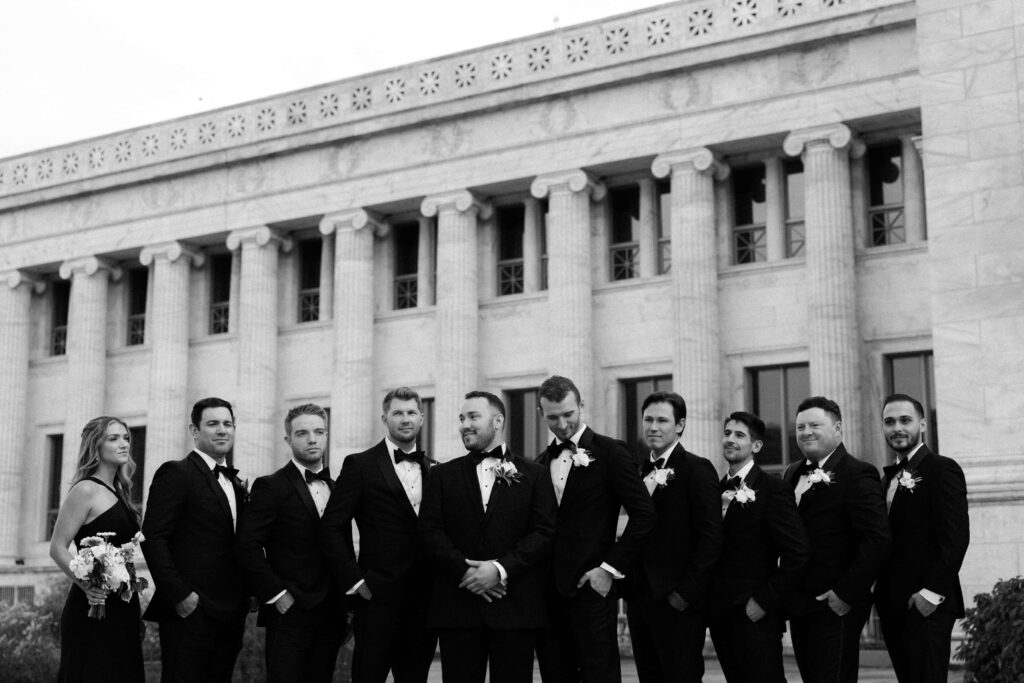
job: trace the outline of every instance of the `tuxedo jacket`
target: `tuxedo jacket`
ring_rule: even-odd
[[[344,594],[360,580],[365,580],[373,595],[373,601],[385,604],[398,604],[412,590],[422,590],[423,573],[427,570],[418,542],[417,515],[394,468],[393,457],[383,440],[367,451],[347,455],[321,522],[321,546],[335,581]],[[353,550],[352,520],[358,525],[360,546],[358,560]],[[426,460],[422,470],[422,482],[425,489],[430,477],[432,461]]]
[[[870,588],[890,550],[891,540],[884,499],[879,487],[877,470],[869,464],[855,458],[840,444],[822,468],[831,475],[832,484],[818,483],[802,495],[798,508],[810,542],[810,555],[804,577],[790,599],[787,610],[791,616],[802,616],[827,608],[827,601],[816,601],[815,597],[831,589],[845,602],[858,609],[867,610],[871,601]],[[802,460],[788,467],[784,479],[794,491],[799,478],[798,473]]]
[[[677,444],[666,460],[665,467],[674,470],[674,477],[663,486],[656,487],[650,497],[657,515],[656,527],[643,539],[638,564],[625,582],[627,597],[645,587],[654,599],[661,600],[674,591],[696,609],[703,611],[713,570],[721,551],[723,539],[721,508],[717,472],[709,461],[684,449],[681,444]]]
[[[964,602],[958,574],[969,544],[969,523],[966,482],[962,469],[954,460],[932,452],[923,444],[908,463],[907,471],[919,480],[911,491],[898,486],[888,512],[893,541],[893,551],[877,580],[875,595],[879,610],[889,609],[905,611],[910,596],[924,587],[946,598],[937,609],[958,618],[964,617]],[[897,467],[893,465],[883,468],[883,491],[887,491]]]
[[[318,539],[320,517],[305,479],[293,462],[289,462],[271,475],[257,478],[253,484],[246,511],[239,524],[235,547],[236,558],[261,606],[261,622],[267,609],[277,609],[267,602],[287,589],[295,600],[296,606],[306,610],[319,606],[331,593],[331,581]]]
[[[594,460],[588,466],[571,466],[557,513],[552,562],[554,588],[562,597],[569,597],[577,593],[576,585],[584,573],[606,562],[617,570],[628,576],[641,549],[643,540],[655,528],[656,516],[651,499],[636,467],[635,460],[623,442],[595,433],[587,426],[580,437],[578,447],[587,450]],[[616,541],[619,512],[624,507],[630,518],[620,538]],[[537,461],[550,476],[550,455],[544,451]]]
[[[431,627],[467,629],[484,626],[497,629],[533,629],[548,626],[545,599],[546,565],[554,532],[555,499],[548,472],[542,467],[510,453],[506,455],[523,476],[511,484],[496,478],[485,513],[474,458],[465,456],[435,467],[421,507],[420,524],[423,548],[435,569],[428,622]],[[458,586],[468,568],[465,559],[496,560],[507,572],[507,595],[490,603]]]
[[[183,459],[164,463],[155,473],[151,484],[143,527],[145,539],[141,546],[156,589],[143,618],[153,621],[177,619],[174,607],[194,591],[199,597],[199,608],[215,619],[223,621],[231,619],[247,608],[249,591],[233,552],[235,534],[228,500],[212,471],[200,455],[194,451]],[[246,493],[237,477],[233,483],[237,516],[240,521],[245,511]]]
[[[768,613],[777,613],[801,578],[810,554],[808,537],[796,506],[793,490],[777,477],[766,473],[755,463],[745,478],[746,487],[754,491],[755,499],[746,503],[730,502],[723,520],[724,536],[723,551],[714,572],[711,596],[712,612],[720,614],[734,606],[744,606],[751,596]]]

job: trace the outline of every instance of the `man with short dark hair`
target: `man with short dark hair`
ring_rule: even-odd
[[[855,682],[858,677],[860,632],[870,612],[872,583],[890,550],[891,540],[885,508],[875,468],[849,454],[843,445],[843,425],[839,405],[825,397],[815,396],[804,400],[798,407],[796,417],[797,444],[806,459],[791,464],[783,477],[794,491],[800,515],[808,534],[811,554],[803,578],[787,603],[795,656],[803,681]]]
[[[721,551],[722,532],[717,473],[709,460],[685,450],[680,442],[686,424],[686,404],[681,395],[660,390],[647,396],[642,403],[642,434],[651,454],[640,465],[640,472],[657,514],[657,525],[644,539],[635,569],[626,581],[627,615],[639,683],[659,683],[663,681],[700,681],[704,673],[703,649],[705,640],[708,602],[707,597],[714,567]]]
[[[893,553],[884,566],[876,583],[874,596],[883,634],[899,683],[933,683],[947,681],[951,646],[951,633],[955,620],[964,616],[964,602],[958,574],[967,550],[970,538],[966,482],[962,469],[955,461],[932,452],[924,442],[927,420],[921,403],[907,394],[892,394],[883,401],[882,432],[895,457],[895,463],[883,468],[883,482],[893,539]]]
[[[715,568],[711,591],[710,632],[727,683],[786,683],[782,651],[782,634],[785,628],[784,605],[801,576],[809,555],[809,545],[806,532],[797,510],[792,489],[777,477],[762,470],[754,460],[763,447],[766,427],[762,419],[748,412],[738,411],[730,414],[723,424],[722,451],[729,470],[720,483],[724,538],[723,552]]]
[[[196,681],[229,683],[242,642],[245,617],[249,607],[248,591],[233,553],[237,521],[244,511],[245,492],[235,470],[225,462],[234,445],[235,426],[232,405],[223,399],[209,396],[192,406],[190,430],[196,447],[183,459],[166,462],[154,473],[143,528],[145,538],[142,547],[156,590],[143,618],[159,623],[162,682]]]
[[[545,380],[538,390],[538,411],[555,438],[537,462],[548,469],[558,505],[548,602],[551,615],[551,629],[537,640],[537,656],[544,683],[596,683],[600,681],[615,683],[621,680],[617,634],[617,596],[614,583],[631,573],[644,538],[654,527],[656,519],[652,503],[625,443],[593,432],[583,421],[584,401],[572,380],[556,375]],[[616,541],[620,509],[624,507],[630,518],[620,538]]]
[[[474,391],[467,393],[459,415],[461,437],[468,453],[436,467],[424,497],[420,525],[423,546],[435,569],[429,623],[439,630],[442,672],[445,683],[483,683],[489,671],[490,683],[530,683],[533,679],[533,654],[536,630],[548,624],[544,596],[547,563],[554,529],[555,502],[546,469],[510,452],[504,442],[505,407],[500,398],[490,392]]]
[[[361,683],[384,683],[390,671],[396,683],[423,683],[427,679],[436,648],[437,633],[426,627],[428,591],[431,575],[419,549],[417,527],[424,486],[429,479],[432,462],[416,444],[424,422],[420,394],[405,386],[388,392],[383,401],[381,420],[387,432],[383,440],[368,450],[346,456],[321,524],[321,545],[336,583],[355,605],[352,678]],[[355,556],[352,529],[353,519],[359,529],[359,556]]]
[[[265,627],[265,657],[268,683],[292,681],[328,683],[332,680],[335,664],[345,629],[344,605],[340,590],[334,588],[319,546],[318,532],[321,518],[335,484],[323,462],[328,436],[326,411],[314,404],[304,404],[291,409],[284,420],[285,440],[291,451],[290,461],[272,475],[257,478],[253,484],[249,503],[239,526],[235,550],[238,561],[260,603],[258,625]]]

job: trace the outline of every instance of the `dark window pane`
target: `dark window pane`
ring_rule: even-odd
[[[212,304],[230,302],[232,259],[232,254],[215,254],[210,256],[210,281],[211,287],[210,300]]]
[[[525,207],[520,203],[512,205],[497,207],[496,212],[496,223],[499,240],[499,260],[519,259],[523,257],[523,240],[525,220]]]
[[[437,459],[437,454],[434,453],[434,398],[423,398],[421,400],[424,422],[417,441],[417,448],[424,451],[431,458]]]
[[[760,465],[775,473],[780,473],[785,466],[802,457],[796,445],[794,421],[796,407],[809,393],[809,367],[805,364],[748,369],[748,378],[750,385],[750,404],[752,412],[759,415],[766,423],[766,436],[764,446],[756,459]]]
[[[52,536],[53,528],[55,524],[60,505],[60,494],[63,444],[63,434],[57,434],[47,436],[49,468],[49,473],[47,493],[47,512],[45,530],[45,540],[49,540]]]
[[[537,411],[537,388],[506,391],[509,416],[507,433],[509,447],[513,452],[533,461],[546,447],[547,443],[551,438],[545,424]]]
[[[131,502],[141,509],[144,489],[146,438],[146,426],[129,428],[131,455],[136,467],[132,480]]]
[[[148,281],[148,268],[134,268],[129,270],[127,274],[128,300],[129,315],[142,314],[146,312]]]
[[[738,169],[733,172],[734,207],[735,213],[735,225],[739,226],[752,225],[760,225],[766,223],[766,207],[765,170],[763,164],[758,166]]]
[[[322,244],[322,240],[318,239],[300,241],[298,247],[299,269],[300,269],[299,286],[301,290],[318,289],[320,285],[320,279]]]
[[[876,206],[902,204],[904,200],[902,177],[902,164],[901,147],[899,142],[870,148],[867,153],[867,162],[870,206]]]
[[[68,322],[70,291],[71,282],[67,280],[57,280],[52,283],[53,303],[53,315],[52,322],[54,326],[66,326]]]
[[[931,351],[916,353],[895,355],[886,357],[886,377],[888,393],[903,393],[911,396],[921,402],[927,421],[927,434],[926,441],[931,449],[937,452],[939,448],[936,403],[934,384],[933,355]]]
[[[417,274],[418,266],[419,226],[418,222],[397,223],[394,227],[395,264],[395,276],[412,275]]]
[[[641,405],[644,399],[650,394],[656,391],[672,391],[672,375],[667,375],[625,380],[621,382],[624,395],[624,439],[630,446],[632,451],[637,455],[646,454],[648,450],[641,433],[642,417]]]
[[[628,187],[616,188],[609,191],[609,202],[611,213],[611,244],[617,244],[636,241],[638,235],[640,206],[638,186],[634,185]]]

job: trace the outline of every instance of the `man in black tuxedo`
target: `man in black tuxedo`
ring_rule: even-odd
[[[644,539],[655,527],[656,515],[633,458],[624,443],[596,433],[583,422],[583,401],[575,384],[565,377],[551,376],[539,388],[538,410],[555,438],[537,462],[549,470],[558,506],[548,594],[551,629],[537,640],[537,656],[544,683],[617,682],[621,680],[617,634],[617,596],[614,582],[630,574]],[[620,512],[623,506],[630,517],[621,537],[615,541]]]
[[[245,618],[249,605],[249,592],[233,553],[236,524],[244,509],[246,492],[237,478],[237,471],[224,463],[234,444],[234,417],[230,402],[214,397],[199,400],[192,408],[190,430],[196,447],[184,459],[163,463],[155,473],[150,489],[143,527],[143,550],[156,590],[143,618],[159,623],[163,682],[180,681],[229,682],[242,642]]]
[[[762,471],[753,458],[762,449],[766,425],[757,415],[739,411],[731,414],[724,423],[723,455],[728,464],[728,473],[720,483],[724,532],[723,552],[715,569],[711,592],[710,633],[727,683],[786,683],[781,643],[786,621],[782,609],[801,576],[809,555],[809,542],[796,506],[792,489],[777,477]]]
[[[651,454],[639,467],[657,515],[657,525],[644,539],[636,568],[627,581],[627,616],[638,677],[641,683],[659,683],[663,681],[700,682],[704,672],[703,646],[705,641],[707,610],[707,593],[722,544],[722,523],[717,473],[709,461],[684,449],[679,440],[685,428],[686,406],[684,399],[674,392],[659,391],[646,397],[642,405],[643,436]]]
[[[322,465],[327,439],[326,413],[319,405],[303,404],[290,410],[285,419],[285,440],[291,448],[291,460],[274,474],[255,479],[245,514],[240,523],[235,547],[236,557],[261,605],[257,624],[265,627],[265,654],[268,683],[289,681],[317,683],[329,683],[332,679],[338,651],[344,634],[345,614],[341,592],[333,587],[318,541],[319,523],[334,486],[329,470]]]
[[[919,401],[905,394],[895,394],[886,398],[883,405],[882,428],[886,441],[896,456],[896,463],[883,468],[883,480],[893,539],[893,553],[884,566],[875,587],[875,602],[887,648],[899,683],[930,683],[948,680],[951,633],[955,620],[964,616],[964,602],[958,574],[969,544],[969,523],[966,482],[962,469],[954,460],[931,452],[922,439],[927,425],[923,408]]]
[[[429,623],[439,631],[443,680],[447,683],[483,683],[488,669],[491,683],[531,683],[533,675],[533,653],[536,630],[548,624],[544,599],[546,564],[554,531],[555,500],[546,469],[511,453],[504,444],[505,405],[496,395],[476,390],[467,394],[459,417],[462,440],[469,453],[435,468],[425,495],[420,522],[424,550],[435,568]]]
[[[847,453],[842,443],[843,427],[839,406],[825,397],[815,396],[804,400],[798,407],[796,418],[797,443],[806,460],[791,464],[783,477],[795,492],[799,512],[807,532],[810,544],[810,558],[803,578],[787,603],[795,657],[803,680],[809,682],[826,681],[844,683],[856,681],[858,676],[860,632],[870,612],[872,584],[890,550],[891,540],[884,502],[875,468]]]
[[[429,478],[431,461],[415,445],[424,421],[420,396],[407,386],[391,390],[382,401],[382,420],[388,435],[369,450],[347,456],[321,523],[321,545],[336,583],[355,605],[352,676],[355,683],[383,683],[391,672],[396,683],[423,683],[427,678],[436,648],[437,633],[426,627],[429,571],[419,549],[417,526],[424,486]],[[358,525],[360,552],[357,560],[354,550],[352,520]]]

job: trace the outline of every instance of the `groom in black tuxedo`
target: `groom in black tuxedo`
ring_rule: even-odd
[[[964,602],[958,574],[969,544],[969,523],[966,482],[962,469],[955,461],[932,452],[922,440],[927,425],[923,408],[919,401],[905,394],[895,394],[886,398],[883,405],[882,430],[888,444],[896,456],[896,462],[884,468],[883,482],[893,539],[894,552],[884,566],[875,587],[875,602],[887,648],[899,683],[931,683],[947,681],[951,646],[951,633],[955,620],[964,616]]]
[[[333,587],[318,541],[319,523],[334,486],[323,459],[327,441],[326,412],[315,404],[303,404],[290,410],[285,419],[285,440],[291,451],[291,460],[272,475],[257,478],[252,486],[251,497],[239,527],[235,549],[237,559],[261,605],[257,624],[265,627],[265,654],[268,683],[295,681],[314,683],[330,683],[344,632],[345,612],[341,591]]]
[[[244,510],[246,492],[237,478],[237,471],[225,464],[234,442],[234,418],[230,402],[212,396],[198,401],[192,408],[190,430],[196,447],[184,459],[163,463],[153,476],[143,528],[145,539],[141,546],[155,585],[155,592],[143,618],[158,622],[161,648],[161,682],[193,681],[229,683],[242,640],[245,618],[249,605],[249,592],[233,553],[237,522]]]
[[[391,671],[396,683],[425,683],[437,645],[437,633],[426,626],[428,590],[432,577],[419,549],[417,527],[424,486],[429,480],[432,460],[415,446],[424,421],[420,396],[407,386],[388,391],[382,403],[382,421],[388,433],[383,440],[366,451],[346,456],[335,488],[321,522],[321,545],[338,588],[349,594],[348,602],[355,606],[352,676],[357,683],[384,683]],[[354,553],[352,521],[359,527],[359,556]]]
[[[551,628],[537,640],[537,655],[543,683],[596,683],[600,681],[615,683],[621,680],[617,632],[617,590],[614,585],[632,570],[645,536],[655,527],[656,514],[633,458],[623,442],[595,433],[583,421],[583,401],[575,384],[568,378],[553,375],[539,386],[538,410],[556,439],[536,461],[549,470],[558,505],[548,592]],[[616,541],[620,510],[623,506],[630,517],[621,537]]]
[[[803,579],[792,593],[787,605],[795,656],[803,681],[855,682],[858,676],[860,632],[870,612],[871,586],[890,551],[891,539],[884,501],[875,467],[850,455],[842,444],[843,426],[839,405],[825,397],[815,396],[804,400],[798,407],[796,418],[797,443],[806,460],[790,464],[783,478],[793,489],[810,544],[810,556]]]
[[[536,630],[548,624],[544,598],[546,564],[554,531],[554,497],[546,469],[511,453],[504,444],[505,405],[496,395],[476,390],[467,394],[459,416],[461,437],[469,453],[435,468],[424,498],[420,524],[423,546],[435,569],[429,623],[439,630],[442,672],[445,683],[483,683],[488,670],[491,683],[531,683],[533,676],[533,654]]]

